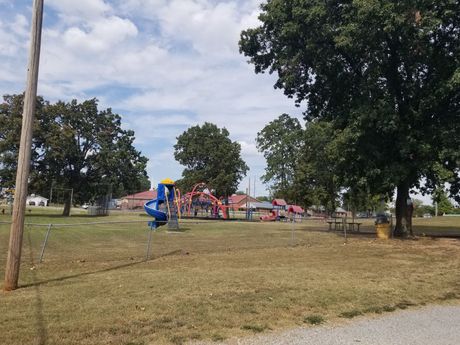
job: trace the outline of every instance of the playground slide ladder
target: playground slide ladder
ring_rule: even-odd
[[[174,230],[178,230],[179,228],[178,215],[177,204],[173,202],[174,203],[170,203],[170,216],[168,222],[168,229]]]

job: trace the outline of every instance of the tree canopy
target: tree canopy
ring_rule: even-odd
[[[396,236],[403,233],[402,219],[408,214],[406,202],[411,188],[420,187],[425,192],[430,192],[449,181],[451,196],[460,199],[460,73],[460,4],[458,0],[435,1],[392,1],[388,0],[332,1],[305,0],[299,1],[270,0],[262,5],[261,26],[242,31],[239,49],[254,63],[256,73],[276,73],[278,77],[275,87],[281,89],[300,106],[306,103],[305,120],[329,121],[335,130],[333,139],[342,154],[337,166],[342,186],[352,188],[368,188],[370,192],[391,195],[397,187],[396,210],[397,219]],[[421,186],[421,179],[427,182]]]
[[[340,154],[334,141],[331,141],[334,135],[334,130],[330,123],[323,122],[312,122],[307,124],[306,130],[302,133],[302,142],[300,155],[296,167],[294,188],[297,194],[297,198],[304,206],[324,206],[325,210],[330,213],[334,212],[338,205],[340,189],[339,179],[337,169],[337,164]]]
[[[68,102],[59,102],[52,104],[39,97],[37,101],[37,107],[34,126],[33,153],[32,158],[29,190],[33,192],[48,195],[52,186],[59,188],[74,188],[74,201],[80,203],[89,201],[110,192],[115,197],[149,188],[150,184],[145,170],[148,159],[133,147],[134,131],[121,129],[121,117],[108,109],[99,112],[97,100],[93,99],[80,103],[75,100]],[[0,184],[14,187],[17,156],[22,115],[23,95],[6,95],[0,109]]]
[[[182,173],[182,178],[177,184],[184,190],[190,190],[193,185],[200,182],[204,182],[213,189],[218,197],[231,195],[236,191],[239,183],[246,174],[249,169],[245,162],[241,159],[241,144],[234,142],[230,139],[228,130],[224,128],[220,129],[215,124],[205,122],[201,127],[199,125],[191,127],[180,135],[174,148],[175,149],[174,156],[179,163],[185,167]]]
[[[298,119],[290,117],[288,114],[282,114],[276,119],[267,124],[257,135],[256,141],[258,150],[263,153],[267,163],[265,173],[262,177],[262,182],[270,184],[270,190],[274,197],[282,198],[295,199],[294,182],[295,171],[301,148],[303,130]]]
[[[451,201],[450,201],[443,188],[440,188],[434,193],[433,198],[433,202],[436,206],[437,203],[438,213],[442,215],[445,214],[453,213],[455,208]]]

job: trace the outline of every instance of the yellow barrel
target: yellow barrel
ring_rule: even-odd
[[[380,224],[376,224],[376,230],[377,238],[382,239],[389,239],[391,234],[391,227],[390,223],[382,223]]]

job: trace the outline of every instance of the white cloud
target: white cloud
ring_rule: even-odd
[[[86,31],[78,27],[71,27],[64,32],[63,37],[63,42],[66,47],[79,52],[80,54],[85,51],[89,51],[91,53],[97,53],[106,52],[115,48],[119,44],[126,40],[136,36],[138,32],[136,27],[131,21],[114,16],[103,18],[96,20],[90,24],[90,30]]]
[[[171,147],[176,141],[176,137],[180,135],[185,129],[194,124],[194,122],[191,118],[184,115],[170,115],[172,114],[165,115],[158,114],[154,115],[141,115],[129,117],[125,117],[123,127],[135,130],[136,142],[138,144],[149,145],[155,140],[161,140],[164,145]]]
[[[238,1],[172,0],[168,1],[156,0],[141,1],[137,0],[130,0],[121,2],[120,9],[125,13],[143,17],[147,20],[156,20],[161,26],[161,35],[167,42],[176,41],[185,41],[197,52],[209,58],[225,58],[232,59],[238,51],[238,41],[241,30],[258,25],[259,1]]]
[[[102,0],[77,0],[79,1],[71,0],[48,0],[45,2],[47,7],[48,6],[55,10],[59,15],[69,22],[73,22],[86,20],[96,18],[102,16],[107,13],[111,13],[112,7],[108,3]]]
[[[26,38],[24,38],[24,32],[27,24],[23,22],[24,17],[18,14],[13,21],[3,20],[2,21],[0,17],[0,56],[13,57],[17,56],[20,50],[25,48],[27,44]],[[25,36],[28,36],[26,31]]]
[[[29,29],[28,25],[29,25],[27,18],[23,15],[19,14],[15,16],[15,20],[14,21],[10,27],[14,33],[18,35],[18,36],[27,37],[29,34]]]
[[[173,0],[165,7],[160,12],[165,35],[173,39],[180,39],[189,41],[200,54],[207,55],[233,56],[234,51],[237,49],[237,41],[239,33],[238,26],[238,18],[236,8],[236,4],[232,2],[225,3],[221,3],[214,5],[210,3],[201,1],[190,1],[185,4],[181,1]]]
[[[260,156],[261,155],[257,148],[255,143],[251,142],[242,141],[238,141],[241,146],[241,150],[242,154],[248,157]]]

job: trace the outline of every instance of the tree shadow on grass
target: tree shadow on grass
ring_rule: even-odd
[[[36,281],[35,273],[33,278],[34,278],[32,283],[24,284],[20,286],[20,288],[37,287],[47,283],[64,281],[70,279],[86,276],[109,272],[124,268],[131,267],[161,258],[163,257],[176,255],[181,254],[188,254],[183,252],[180,248],[179,250],[175,250],[164,254],[153,257],[148,260],[144,259],[135,261],[106,268],[87,272],[75,273],[77,274],[63,276],[61,277],[53,278],[41,281]]]
[[[112,271],[141,264],[147,262],[145,259],[141,261],[136,261],[103,269],[71,275],[50,279],[42,281],[38,281],[37,274],[35,269],[31,270],[32,283],[21,285],[20,288],[33,287],[35,292],[35,301],[34,305],[35,313],[36,341],[34,344],[41,345],[46,345],[48,338],[47,325],[45,320],[44,305],[41,293],[41,285],[52,282],[59,282],[74,278],[96,274]],[[35,262],[32,248],[33,248],[31,236],[31,232],[27,231],[27,237],[29,252],[29,260],[33,267],[35,267]],[[176,255],[184,252],[181,250],[176,250],[151,258],[148,262],[162,257]]]
[[[456,228],[445,226],[435,226],[437,227],[430,226],[418,225],[413,228],[415,237],[443,238],[447,238],[456,239],[460,240],[460,227]],[[360,232],[352,231],[354,232],[348,232],[348,235],[352,236],[356,236],[374,238],[376,237],[376,229],[370,226],[365,226],[367,227],[362,227]],[[343,231],[331,231],[331,233],[336,233],[341,236],[343,236]],[[411,240],[411,237],[406,238]],[[404,239],[403,237],[399,239]]]
[[[106,217],[108,216],[103,217],[99,216],[99,217],[86,214],[77,214],[68,216],[64,216],[61,214],[57,214],[37,213],[28,213],[30,214],[26,214],[26,218],[34,217],[41,218],[58,218],[63,219],[82,218],[102,219],[108,218]]]
[[[455,238],[460,239],[460,223],[457,228],[446,226],[437,226],[435,227],[427,225],[420,225],[414,226],[414,233],[417,235],[422,235],[430,237],[434,237]]]

